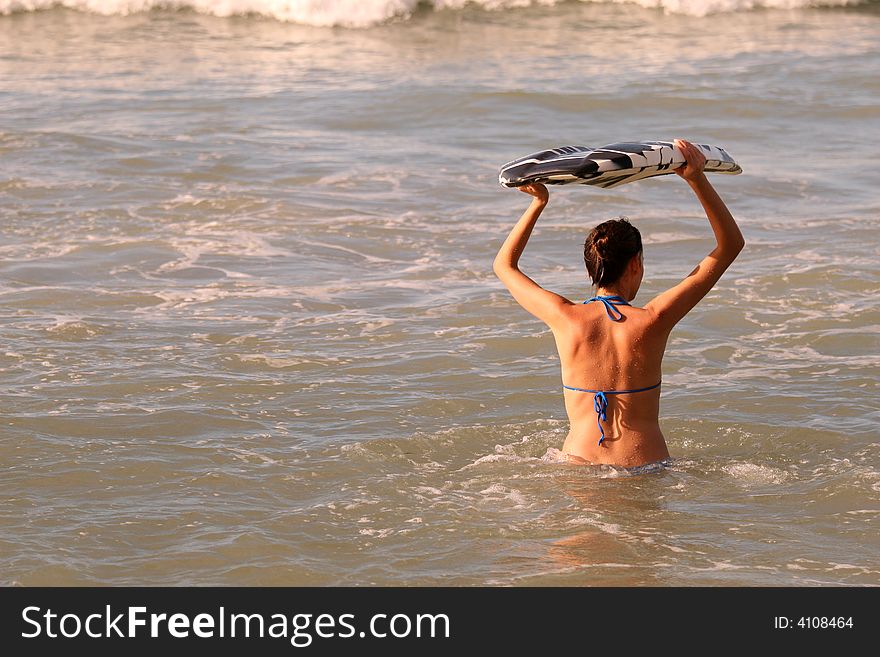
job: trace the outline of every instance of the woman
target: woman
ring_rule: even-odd
[[[738,225],[704,174],[705,156],[690,142],[675,140],[687,161],[675,172],[688,183],[703,206],[715,236],[716,246],[685,279],[640,308],[629,305],[637,294],[643,275],[641,238],[637,230],[624,219],[608,221],[594,228],[585,241],[585,265],[596,289],[596,296],[580,304],[544,289],[519,270],[518,261],[550,196],[541,183],[518,188],[535,198],[510,233],[494,260],[494,271],[522,307],[546,323],[552,330],[560,357],[566,409],[571,427],[562,449],[571,462],[635,467],[669,458],[669,453],[659,425],[661,365],[668,337],[673,327],[707,294],[745,245]]]

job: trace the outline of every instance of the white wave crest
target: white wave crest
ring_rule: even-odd
[[[191,9],[198,12],[223,17],[253,14],[288,22],[317,26],[368,27],[396,18],[408,19],[420,5],[437,9],[460,9],[467,5],[476,5],[488,10],[500,10],[530,6],[552,6],[563,0],[0,0],[0,15],[61,7],[107,15],[125,15],[157,9]],[[743,11],[759,8],[790,9],[819,6],[841,6],[863,4],[867,0],[581,0],[585,2],[604,2],[637,4],[646,8],[661,9],[665,12],[701,16],[724,12]]]

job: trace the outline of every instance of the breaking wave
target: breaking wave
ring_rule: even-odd
[[[106,15],[126,15],[158,9],[187,9],[220,17],[253,15],[272,18],[282,21],[317,26],[367,27],[395,19],[407,20],[418,10],[459,10],[468,5],[494,11],[534,6],[551,7],[567,0],[0,0],[0,14],[7,15],[18,12],[35,11],[61,7]],[[760,8],[791,9],[824,6],[841,6],[866,4],[866,0],[594,0],[598,2],[637,4],[649,9],[661,9],[665,12],[701,16],[724,12],[744,11]]]

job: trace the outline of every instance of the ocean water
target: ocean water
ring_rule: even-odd
[[[880,133],[880,5],[738,0],[643,0],[638,3],[413,1],[337,2],[86,0],[0,0],[0,582],[7,585],[880,585],[880,282],[876,148]],[[744,174],[712,178],[746,234],[747,248],[714,290],[674,331],[664,364],[661,423],[674,459],[668,468],[636,475],[618,469],[566,465],[557,453],[567,432],[558,362],[550,332],[516,305],[491,272],[492,257],[528,199],[496,183],[500,164],[544,147],[677,137],[723,146],[742,164]],[[711,233],[695,199],[676,177],[607,189],[556,187],[521,264],[539,283],[574,299],[589,295],[579,246],[587,229],[609,217],[628,215],[644,236],[646,275],[637,304],[680,280],[711,247]]]

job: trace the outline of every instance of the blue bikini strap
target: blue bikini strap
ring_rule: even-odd
[[[622,321],[623,317],[622,313],[615,306],[623,305],[630,306],[631,304],[619,295],[604,296],[600,295],[599,296],[595,296],[583,302],[585,304],[595,301],[600,301],[605,307],[607,316],[613,321]]]
[[[600,431],[600,438],[597,445],[601,446],[605,438],[604,429],[602,423],[607,419],[606,414],[608,403],[606,395],[615,394],[625,394],[636,393],[651,390],[660,386],[662,382],[656,384],[651,386],[638,389],[624,390],[616,390],[608,391],[584,389],[566,385],[562,387],[566,389],[581,392],[594,393],[594,409],[597,414],[597,424]]]

